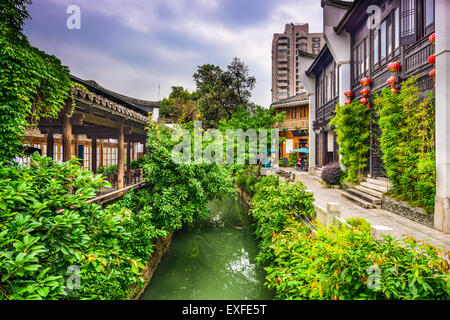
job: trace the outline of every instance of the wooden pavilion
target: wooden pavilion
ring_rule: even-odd
[[[98,168],[113,165],[118,165],[116,186],[119,191],[126,185],[131,184],[133,179],[131,167],[131,160],[138,160],[145,152],[146,133],[145,128],[150,118],[158,115],[159,102],[140,100],[125,96],[103,88],[94,81],[86,81],[73,76],[71,80],[85,87],[87,91],[78,86],[74,87],[73,94],[75,102],[75,107],[71,115],[71,102],[68,102],[66,108],[62,110],[57,118],[48,118],[39,120],[37,133],[27,135],[27,139],[30,146],[40,149],[42,153],[52,158],[56,161],[68,161],[74,156],[79,158],[84,168],[96,172]]]

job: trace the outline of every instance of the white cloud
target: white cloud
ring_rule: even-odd
[[[92,49],[86,47],[84,54],[87,61],[95,62],[89,72],[98,71],[103,76],[108,75],[107,80],[121,93],[120,87],[127,88],[138,97],[146,97],[147,93],[138,91],[139,85],[128,88],[129,76],[133,79],[146,75],[142,83],[160,83],[165,87],[164,94],[167,95],[169,86],[177,84],[192,88],[192,74],[198,64],[208,63],[224,65],[236,56],[240,58],[250,67],[250,73],[256,76],[257,83],[253,96],[255,102],[264,106],[271,105],[271,46],[273,34],[283,32],[285,23],[296,22],[310,22],[310,32],[320,32],[322,27],[322,13],[319,0],[314,1],[306,0],[277,0],[279,4],[272,11],[267,20],[253,25],[244,25],[239,30],[220,21],[214,20],[214,14],[220,10],[220,0],[153,0],[149,1],[139,0],[78,0],[83,13],[96,14],[114,18],[132,32],[154,35],[160,32],[170,32],[192,40],[208,48],[208,52],[194,51],[181,48],[175,51],[172,45],[169,49],[160,42],[146,48],[161,58],[158,63],[166,63],[168,70],[164,74],[150,75],[136,69],[125,61],[114,59],[105,64],[106,59],[93,57]],[[73,4],[73,0],[49,0],[56,4],[63,6]],[[118,69],[127,73],[127,79],[120,78],[113,80]],[[193,64],[190,69],[185,66],[189,63]],[[182,75],[182,71],[191,73]],[[101,51],[97,55],[105,55]],[[91,57],[87,57],[91,51]],[[211,60],[205,61],[205,57]]]

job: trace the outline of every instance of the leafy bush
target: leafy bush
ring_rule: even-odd
[[[107,176],[111,176],[117,173],[118,171],[118,165],[109,165],[111,166],[102,167],[104,166],[100,167],[97,171],[97,174],[103,174]]]
[[[295,152],[291,152],[289,158],[288,165],[292,167],[293,166],[295,166],[298,158],[298,154]]]
[[[321,177],[328,185],[339,185],[341,182],[341,173],[340,164],[338,163],[331,163],[323,167],[323,169]]]
[[[371,233],[371,224],[361,217],[353,217],[351,218],[347,218],[346,221],[349,225],[353,226],[353,227],[361,229],[363,231]]]
[[[367,168],[370,149],[370,123],[372,116],[372,110],[359,102],[357,99],[350,104],[346,105],[337,104],[335,110],[335,115],[329,124],[336,127],[335,131],[337,135],[337,141],[339,145],[339,153],[342,157],[341,160],[347,171],[346,179],[350,182],[357,182],[361,181],[366,166]]]
[[[311,194],[305,192],[306,187],[300,183],[294,184],[283,182],[279,182],[278,176],[264,176],[254,189],[256,193],[252,199],[254,206],[249,212],[255,219],[255,232],[260,241],[260,251],[257,257],[257,261],[261,263],[272,261],[275,253],[271,247],[270,248],[273,234],[281,232],[290,218],[303,214],[310,216],[314,213],[312,204],[313,198]]]
[[[247,166],[244,168],[242,168],[238,170],[234,173],[235,181],[239,188],[244,191],[251,196],[254,194],[254,187],[259,180],[259,167],[257,166]]]
[[[450,254],[428,243],[409,237],[399,240],[387,235],[383,241],[375,240],[370,234],[370,225],[363,218],[352,218],[347,221],[355,228],[350,228],[333,225],[328,228],[318,225],[315,233],[297,219],[300,214],[312,216],[312,196],[304,193],[304,186],[280,183],[271,177],[264,177],[255,189],[256,193],[252,200],[254,206],[250,212],[256,220],[256,233],[260,242],[260,251],[257,257],[257,261],[266,265],[266,287],[275,290],[275,299],[450,299],[450,279],[448,259]]]
[[[410,238],[398,240],[388,236],[382,241],[375,240],[370,233],[359,228],[350,229],[333,226],[327,228],[319,226],[316,234],[312,234],[304,225],[292,219],[283,232],[274,235],[271,247],[274,251],[276,257],[267,269],[268,288],[276,289],[276,299],[334,299],[338,300],[355,299],[450,299],[450,279],[448,262],[443,257],[443,253],[433,245]]]
[[[381,130],[380,145],[383,156],[383,162],[386,170],[386,174],[392,182],[390,193],[394,196],[424,208],[430,213],[434,210],[436,186],[435,151],[435,110],[432,92],[424,94],[417,85],[417,77],[412,77],[402,83],[402,87],[399,94],[394,94],[386,87],[374,101],[379,113],[379,125]]]
[[[94,197],[99,188],[108,186],[101,176],[81,169],[76,159],[62,164],[53,163],[52,158],[42,157],[36,153],[31,158],[31,164],[23,166],[0,164],[0,299],[59,299],[63,298],[76,299],[122,299],[127,296],[130,286],[141,281],[139,274],[143,266],[142,260],[147,259],[153,248],[151,240],[166,234],[153,225],[151,211],[142,210],[133,212],[119,203],[103,210],[100,205],[86,203],[87,199]],[[81,281],[79,290],[69,290],[71,272],[67,269],[72,266],[77,266],[80,271]]]
[[[148,127],[148,136],[147,143],[148,155],[143,166],[144,172],[144,178],[153,188],[149,201],[153,207],[153,219],[157,225],[166,230],[171,231],[178,229],[185,223],[189,223],[197,218],[208,217],[207,202],[213,199],[223,199],[236,193],[230,173],[226,167],[213,163],[204,162],[196,164],[193,160],[189,163],[176,164],[172,159],[172,150],[181,140],[171,139],[172,132],[168,127],[150,123]],[[185,129],[193,136],[193,127],[188,125]]]

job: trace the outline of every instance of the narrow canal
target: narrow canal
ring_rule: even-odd
[[[242,199],[231,199],[223,201],[212,201],[209,205],[210,219],[195,223],[175,234],[169,251],[163,259],[141,299],[152,300],[171,299],[175,300],[182,299],[200,299],[235,300],[271,299],[273,295],[263,286],[265,274],[264,270],[256,265],[257,244],[252,231],[251,221],[247,213],[246,205]]]

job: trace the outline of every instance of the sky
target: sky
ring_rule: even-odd
[[[309,23],[310,32],[322,32],[322,11],[319,0],[34,0],[29,9],[32,19],[26,22],[24,30],[31,44],[57,57],[70,68],[72,74],[86,80],[94,80],[105,88],[136,98],[155,101],[159,98],[167,97],[171,90],[171,86],[182,86],[192,91],[196,88],[192,76],[201,64],[215,64],[225,69],[234,57],[239,57],[249,68],[250,75],[256,76],[256,84],[252,97],[253,102],[268,108],[271,102],[271,44],[274,33],[283,33],[285,23]],[[70,5],[77,5],[81,10],[81,29],[67,29],[66,22],[70,15],[66,11]]]

